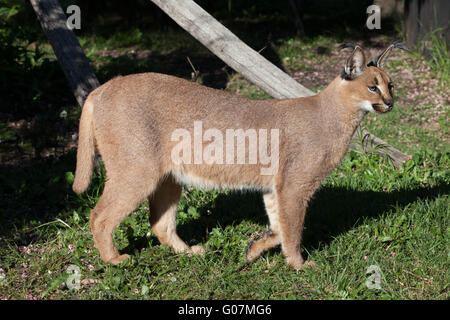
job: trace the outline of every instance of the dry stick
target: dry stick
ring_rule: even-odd
[[[432,284],[431,283],[427,278],[423,278],[405,269],[403,269],[403,273],[404,272],[424,282],[428,284]]]
[[[273,97],[278,99],[302,97],[314,95],[314,92],[306,88],[299,83],[244,43],[236,36],[199,6],[193,0],[151,0],[179,25],[237,72]],[[373,150],[369,145],[382,146],[382,148],[378,148],[377,152],[387,155],[393,162],[396,167],[401,163],[407,161],[409,156],[405,154],[363,129],[370,143],[362,146],[367,153]],[[353,142],[359,143],[357,133],[353,138]],[[360,151],[353,143],[349,148]]]
[[[272,296],[276,296],[289,294],[294,293],[300,293],[303,291],[297,290],[288,290],[290,291],[286,291],[272,294]]]
[[[191,74],[191,78],[192,82],[196,82],[200,74],[200,71],[195,68],[188,55],[187,57],[186,57],[190,65],[193,70],[193,72]]]

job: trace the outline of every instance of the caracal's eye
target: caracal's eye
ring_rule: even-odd
[[[369,91],[373,92],[377,92],[377,87],[375,86],[370,86],[368,87]]]
[[[389,83],[388,85],[388,89],[391,94],[392,94],[393,89],[394,87],[392,83]]]

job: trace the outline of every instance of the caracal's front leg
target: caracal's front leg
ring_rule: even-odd
[[[278,187],[276,192],[278,205],[278,214],[282,251],[289,265],[293,268],[298,270],[308,266],[316,267],[313,262],[305,262],[301,253],[301,246],[304,223],[308,200],[312,195],[317,187],[311,183],[300,184],[300,188],[298,187],[299,183],[291,183],[288,181],[284,181],[282,185]]]
[[[253,261],[260,256],[263,252],[268,250],[280,244],[281,243],[279,222],[278,219],[278,205],[275,193],[273,192],[263,193],[263,197],[266,211],[268,215],[270,224],[270,229],[259,236],[255,238],[250,241],[247,247],[246,254],[246,262],[248,263]]]

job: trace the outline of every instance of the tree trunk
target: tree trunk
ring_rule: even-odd
[[[302,19],[302,14],[300,6],[301,6],[300,0],[294,1],[296,0],[289,0],[289,5],[290,3],[292,13],[294,17],[294,21],[297,31],[298,34],[304,34],[305,32],[304,25]]]
[[[63,10],[57,0],[30,0],[34,10],[39,19],[41,25],[53,49],[61,67],[69,83],[73,93],[78,103],[83,107],[84,101],[90,92],[100,85],[94,73],[91,68],[88,60],[73,31],[68,28],[66,24],[66,17]]]
[[[302,97],[316,94],[303,86],[267,60],[254,50],[248,46],[193,1],[189,0],[151,0],[178,24],[237,72],[273,97],[278,99]],[[362,129],[365,138],[362,146],[365,151],[372,151],[374,146],[378,146],[376,152],[388,156],[393,162],[396,167],[410,157],[370,133],[366,129]],[[361,143],[356,133],[350,149],[359,150],[354,144]]]
[[[449,44],[450,38],[449,28],[450,10],[450,1],[446,0],[405,0],[404,9],[404,32],[406,36],[408,46],[415,47],[421,40],[430,40],[426,37],[434,30],[441,28],[438,32]],[[421,50],[425,48],[417,48]]]

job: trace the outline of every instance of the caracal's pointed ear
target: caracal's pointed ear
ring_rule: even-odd
[[[391,43],[383,52],[372,60],[367,66],[375,66],[380,68],[384,68],[384,64],[387,59],[391,53],[393,48],[396,48],[404,50],[408,52],[409,52],[408,48],[402,43],[398,41],[394,41],[396,42]]]
[[[350,43],[346,43],[341,46],[341,50],[343,48],[350,47],[354,48],[352,53],[347,60],[345,64],[344,69],[342,73],[342,78],[347,80],[351,80],[356,78],[361,75],[364,71],[366,67],[366,60],[365,55],[361,47],[355,44]]]

